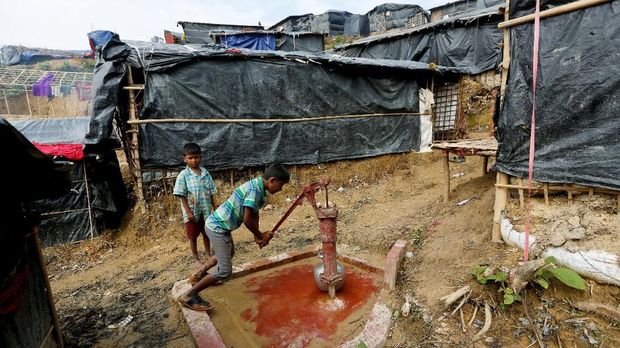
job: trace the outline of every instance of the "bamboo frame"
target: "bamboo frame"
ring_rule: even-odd
[[[620,191],[610,189],[606,189],[586,186],[578,186],[573,184],[556,185],[546,184],[538,184],[532,185],[532,189],[540,190],[541,189],[548,191],[562,191],[571,192],[588,193],[591,191],[594,193],[603,193],[615,195],[620,195]],[[495,186],[499,188],[514,189],[528,189],[527,185],[512,184],[502,183],[496,183]]]
[[[142,124],[167,123],[284,123],[301,122],[318,121],[340,119],[346,119],[372,117],[387,117],[410,116],[425,116],[432,115],[428,113],[377,113],[375,114],[363,114],[341,115],[333,115],[313,117],[303,118],[284,119],[282,118],[256,119],[239,119],[217,118],[168,118],[158,119],[130,120],[126,122],[131,125]],[[129,90],[131,94],[134,91]]]
[[[591,7],[609,2],[611,0],[579,0],[574,2],[573,2],[546,10],[539,12],[539,18],[541,19],[550,17],[571,12]],[[531,22],[535,20],[535,14],[530,14],[525,16],[520,17],[510,20],[506,19],[506,21],[498,24],[498,28],[502,29],[506,29],[514,26]]]
[[[51,285],[49,281],[49,276],[47,270],[43,261],[43,256],[42,249],[39,237],[40,227],[39,225],[33,227],[33,231],[32,235],[36,250],[39,264],[42,274],[44,282],[46,289],[48,305],[50,309],[52,317],[54,330],[57,342],[59,348],[63,348],[64,346],[61,329],[53,298]]]
[[[5,103],[7,110],[7,114],[10,115],[11,115],[11,114],[8,101],[5,91],[5,89],[2,90],[3,94]]]
[[[29,93],[27,88],[24,84],[24,88],[26,96],[27,102],[29,113],[30,116],[33,116],[31,104],[29,96]]]
[[[129,123],[131,127],[131,140],[130,149],[133,155],[134,169],[134,177],[136,181],[136,185],[138,200],[138,204],[144,213],[146,210],[146,204],[143,186],[142,172],[141,168],[139,150],[139,127],[130,121],[137,121],[136,112],[135,95],[133,89],[128,89],[129,107]],[[128,82],[129,86],[133,86],[133,78],[131,69],[128,65]]]
[[[83,163],[84,178],[86,191],[89,221],[90,233],[91,240],[94,236],[94,230],[92,212],[90,194],[89,185],[87,176],[86,165],[85,161],[82,161]]]

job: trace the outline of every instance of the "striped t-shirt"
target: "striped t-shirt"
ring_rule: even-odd
[[[266,203],[266,192],[262,177],[257,177],[243,184],[237,188],[224,204],[220,205],[206,220],[206,226],[213,231],[222,233],[232,231],[238,228],[243,222],[243,213],[244,207],[248,207],[252,209],[256,212]]]

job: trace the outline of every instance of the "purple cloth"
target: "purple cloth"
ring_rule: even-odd
[[[50,97],[53,95],[52,92],[51,84],[54,78],[54,74],[52,73],[47,73],[49,74],[42,78],[34,84],[33,83],[32,90],[32,95],[35,96],[45,96]]]

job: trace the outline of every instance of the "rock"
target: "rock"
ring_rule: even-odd
[[[266,211],[273,210],[273,206],[272,204],[268,204],[262,209]]]
[[[345,191],[344,187],[340,186],[337,190],[337,192],[341,193],[345,192]]]

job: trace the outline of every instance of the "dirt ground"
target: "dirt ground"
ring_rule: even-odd
[[[610,318],[575,310],[570,303],[584,300],[601,303],[617,308],[620,301],[620,288],[589,282],[589,291],[574,290],[554,281],[547,290],[530,286],[522,301],[500,310],[498,286],[478,284],[469,272],[475,265],[489,264],[513,268],[521,256],[520,250],[491,243],[491,235],[494,195],[494,173],[480,175],[481,158],[467,157],[465,162],[451,164],[452,174],[465,173],[452,179],[451,202],[442,203],[442,166],[440,153],[422,154],[411,153],[360,160],[291,168],[292,181],[282,192],[270,197],[270,204],[261,214],[261,228],[270,229],[288,207],[303,185],[329,175],[332,179],[329,199],[339,207],[338,236],[338,252],[380,262],[397,239],[408,240],[408,254],[399,273],[397,289],[391,293],[389,304],[395,312],[387,347],[444,347],[461,346],[524,347],[536,345],[534,328],[547,347],[620,346],[620,324]],[[63,332],[68,346],[152,346],[183,347],[192,345],[191,338],[177,307],[167,295],[174,282],[184,278],[192,271],[193,264],[182,227],[178,203],[162,188],[150,190],[159,193],[150,198],[148,213],[141,213],[137,208],[130,212],[120,231],[109,231],[98,238],[68,245],[45,248],[44,252]],[[312,209],[305,204],[294,212],[267,248],[257,249],[248,230],[242,229],[234,233],[236,248],[234,263],[241,263],[319,243],[318,224]],[[472,295],[462,308],[462,314],[443,307],[439,299],[464,285],[472,286]],[[484,301],[492,305],[493,319],[490,329],[484,337],[475,341],[474,337],[484,324]],[[220,202],[231,193],[230,177],[223,173],[217,181]],[[414,308],[409,316],[398,315],[406,296],[410,296]],[[614,213],[600,209],[597,213],[610,215],[596,221],[617,222]],[[237,184],[251,173],[236,174]],[[456,204],[469,198],[466,204]]]

